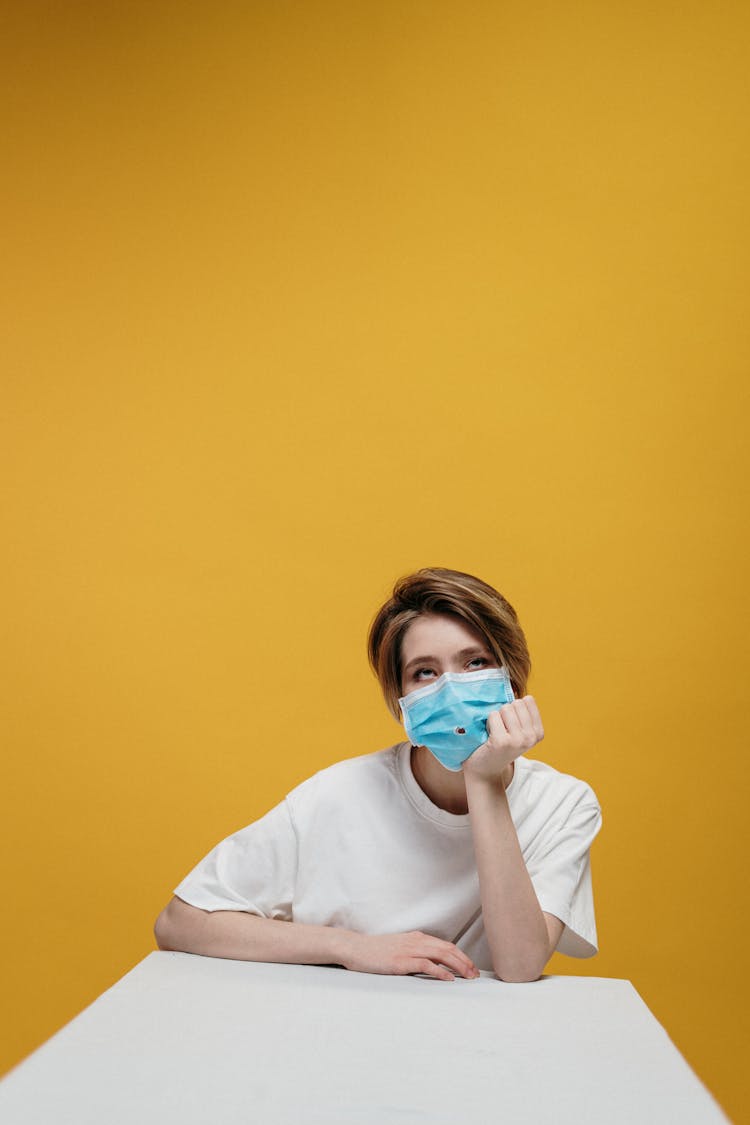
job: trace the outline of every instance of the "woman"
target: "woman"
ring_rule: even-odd
[[[544,737],[542,722],[534,697],[525,693],[530,664],[525,638],[513,608],[495,589],[470,574],[430,567],[400,580],[371,624],[368,655],[392,715],[402,717],[411,741],[330,766],[301,784],[265,816],[219,843],[176,888],[174,897],[155,922],[159,948],[236,959],[309,964],[335,964],[357,971],[387,974],[421,973],[447,981],[491,970],[504,981],[536,981],[555,950],[580,958],[595,954],[597,944],[588,849],[602,824],[596,795],[587,784],[524,755]]]

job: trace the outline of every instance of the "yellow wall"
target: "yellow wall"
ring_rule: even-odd
[[[151,925],[175,884],[219,838],[257,817],[317,767],[400,740],[365,662],[365,629],[395,576],[423,564],[475,571],[515,603],[528,633],[547,736],[541,757],[592,782],[604,806],[604,828],[593,853],[601,954],[589,963],[555,957],[551,971],[630,978],[709,1088],[739,1120],[748,1006],[744,970],[747,815],[740,792],[746,778],[747,366],[750,9],[739,3],[304,3],[5,4],[2,15],[3,133],[3,486],[2,825],[7,841],[2,997],[15,1016],[1,1061],[10,1067],[154,948]]]

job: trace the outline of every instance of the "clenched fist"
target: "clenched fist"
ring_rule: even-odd
[[[506,767],[519,756],[539,743],[544,738],[544,730],[539,709],[533,696],[527,695],[490,712],[487,721],[488,740],[476,749],[463,765],[464,774],[483,779],[500,779]]]

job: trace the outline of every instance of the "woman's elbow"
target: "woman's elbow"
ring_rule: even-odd
[[[508,950],[497,952],[492,958],[493,970],[497,978],[506,983],[531,983],[540,979],[554,951],[554,945],[540,945],[524,949]]]
[[[541,964],[537,961],[533,963],[525,963],[521,962],[514,964],[496,965],[492,967],[497,978],[505,983],[531,983],[540,979],[547,962]]]
[[[171,944],[170,937],[170,927],[168,915],[168,906],[161,911],[154,924],[154,934],[157,946],[161,951],[172,951],[175,947]]]
[[[541,976],[541,972],[531,973],[503,973],[495,971],[497,978],[505,983],[531,983],[539,980]]]

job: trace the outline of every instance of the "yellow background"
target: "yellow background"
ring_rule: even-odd
[[[629,978],[720,1102],[740,1120],[748,1003],[746,984],[747,523],[748,247],[750,12],[742,3],[305,3],[4,4],[2,9],[3,477],[2,833],[6,834],[2,996],[11,1018],[1,1060],[9,1068],[154,948],[151,924],[176,884],[216,841],[257,817],[318,767],[401,740],[365,661],[366,627],[397,576],[424,564],[463,568],[497,585],[516,606],[528,636],[547,737],[538,756],[591,782],[605,810],[593,861],[601,953],[589,962],[555,957],[549,971]]]

